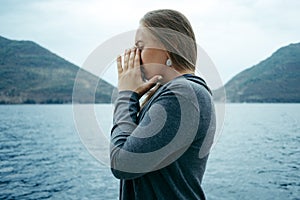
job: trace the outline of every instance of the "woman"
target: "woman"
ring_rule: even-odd
[[[194,33],[190,24],[186,17],[177,11],[164,9],[149,12],[141,19],[139,28],[136,33],[136,46],[125,51],[123,65],[120,55],[117,59],[118,67],[118,96],[115,103],[114,124],[111,133],[111,169],[115,177],[120,179],[120,199],[205,199],[201,184],[210,148],[215,131],[215,112],[210,91],[203,79],[195,75],[195,68],[197,51]],[[139,105],[143,95],[147,95],[142,106]]]

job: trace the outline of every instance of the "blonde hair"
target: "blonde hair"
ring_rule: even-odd
[[[175,68],[179,71],[188,70],[195,71],[195,67],[197,58],[197,48],[195,36],[194,32],[190,23],[186,17],[181,13],[177,11],[169,9],[160,9],[146,13],[140,21],[140,24],[149,30],[165,47],[168,51],[171,60]],[[142,107],[147,103],[154,94],[162,85],[159,85],[145,95],[148,95],[142,103]],[[161,29],[170,30],[172,33],[177,32],[181,34],[161,34],[157,32],[157,28]],[[187,40],[182,40],[182,34],[188,37],[191,42],[187,42]],[[180,51],[178,54],[178,48],[176,47],[180,47]]]

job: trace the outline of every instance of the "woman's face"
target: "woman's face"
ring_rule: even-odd
[[[136,33],[135,42],[136,47],[140,49],[141,55],[141,63],[142,67],[141,69],[144,76],[147,80],[151,79],[154,75],[163,75],[164,68],[166,67],[165,64],[168,57],[167,51],[165,50],[163,46],[146,28],[141,25],[137,31]]]

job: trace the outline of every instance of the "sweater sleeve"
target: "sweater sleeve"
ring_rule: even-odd
[[[113,125],[111,132],[111,149],[110,153],[111,163],[111,169],[115,177],[121,179],[133,179],[141,176],[146,173],[160,169],[172,163],[182,155],[192,142],[197,132],[200,113],[198,106],[190,99],[185,95],[176,91],[166,90],[156,98],[140,120],[138,122],[138,113],[140,110],[138,96],[136,92],[126,91],[119,92],[115,105]]]

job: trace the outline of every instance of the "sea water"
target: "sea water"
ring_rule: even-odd
[[[73,118],[72,105],[1,105],[0,113],[0,199],[118,199],[119,183],[112,175],[109,168],[91,156],[81,141],[76,129],[76,125]],[[245,199],[300,199],[300,104],[227,104],[225,121],[222,133],[211,152],[203,180],[203,188],[208,199],[216,200]],[[106,104],[95,105],[95,114],[98,118],[99,124],[108,136],[112,123],[112,105]]]

